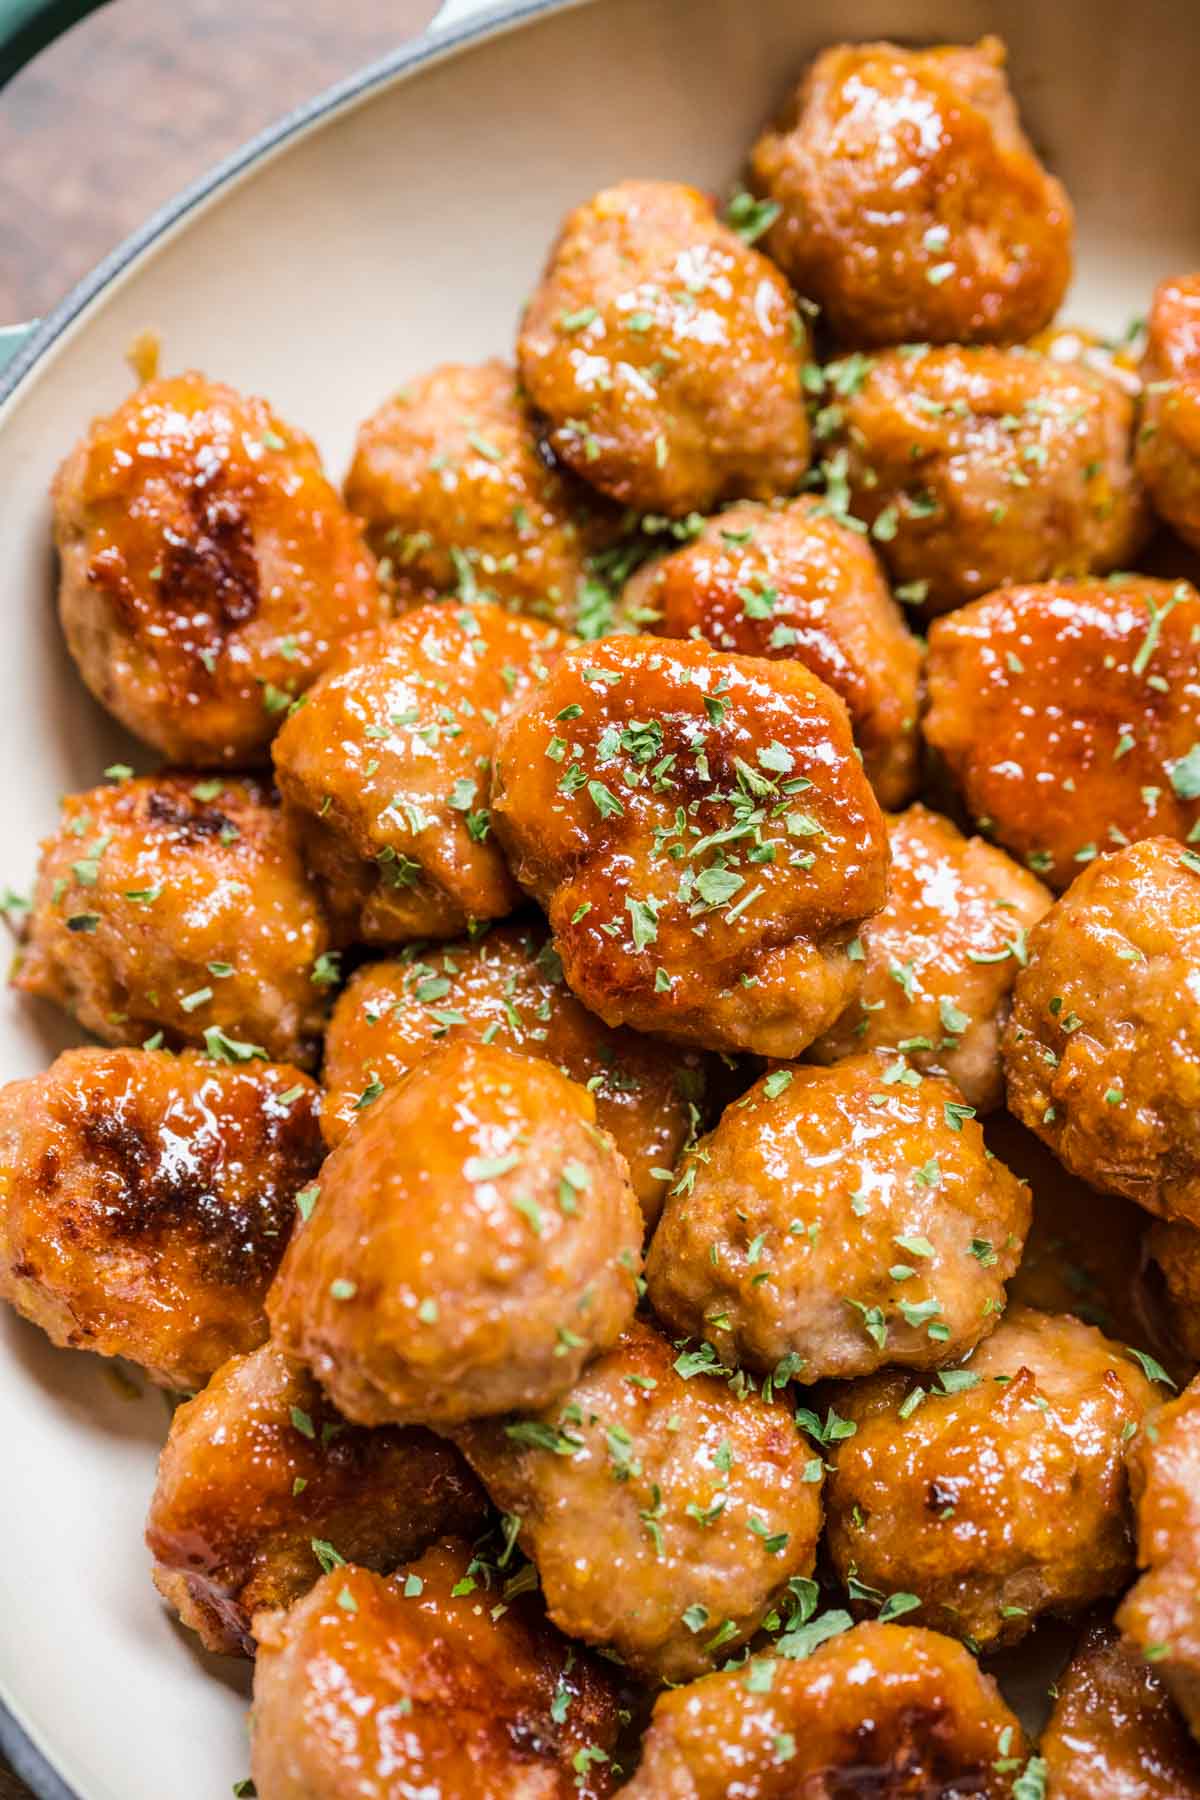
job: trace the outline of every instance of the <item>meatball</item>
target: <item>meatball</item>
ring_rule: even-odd
[[[709,519],[694,540],[641,571],[625,589],[629,609],[665,638],[700,637],[721,651],[801,661],[837,692],[846,704],[867,772],[883,805],[903,805],[916,785],[919,755],[917,726],[920,650],[893,601],[875,555],[862,536],[831,515],[823,502],[804,496],[771,510],[748,502]]]
[[[963,1368],[943,1371],[928,1389],[899,1372],[886,1372],[838,1393],[835,1407],[847,1420],[827,1492],[830,1550],[840,1577],[883,1596],[898,1591],[918,1597],[923,1622],[984,1648],[1016,1642],[1043,1613],[1072,1613],[1121,1588],[1132,1571],[1133,1551],[1123,1449],[1155,1399],[1154,1389],[1128,1352],[1076,1319],[1015,1307]]]
[[[1161,1676],[1196,1740],[1200,1740],[1200,1566],[1200,1376],[1178,1398],[1158,1411],[1130,1448],[1129,1470],[1137,1516],[1138,1562],[1145,1572],[1124,1600],[1116,1622]]]
[[[679,1356],[659,1333],[639,1322],[585,1370],[570,1391],[532,1417],[472,1423],[455,1436],[502,1511],[520,1521],[518,1541],[536,1564],[550,1617],[569,1635],[615,1649],[634,1672],[647,1680],[677,1682],[699,1675],[752,1635],[793,1578],[811,1574],[820,1530],[822,1469],[782,1402],[746,1390],[737,1395],[696,1353]]]
[[[1136,465],[1156,512],[1192,547],[1200,550],[1200,274],[1165,280],[1156,291],[1149,317],[1147,343],[1141,371],[1145,383],[1142,422],[1137,441]]]
[[[418,607],[379,632],[347,643],[276,739],[273,752],[279,788],[299,831],[340,941],[382,944],[457,935],[474,922],[504,916],[520,898],[492,836],[487,789],[498,719],[545,675],[566,641],[557,631],[486,602]]]
[[[857,356],[826,367],[830,405],[823,415],[830,427],[826,471],[831,500],[866,521],[903,599],[939,614],[1007,582],[1039,582],[1066,575],[1100,574],[1128,565],[1146,535],[1147,513],[1131,460],[1135,401],[1112,380],[1080,364],[1063,364],[1027,350],[913,346],[872,357]]]
[[[493,793],[493,818],[518,880],[547,910],[567,982],[580,999],[610,1025],[625,1024],[707,1048],[786,1056],[797,1054],[843,1010],[862,976],[848,949],[857,927],[885,901],[887,858],[885,823],[854,750],[844,704],[801,664],[719,654],[699,642],[613,637],[568,653],[555,667],[547,684],[500,730]]]
[[[419,945],[401,959],[370,964],[356,972],[334,1006],[325,1048],[323,1131],[334,1147],[371,1103],[439,1042],[482,1041],[546,1059],[593,1093],[598,1126],[609,1133],[629,1165],[631,1182],[649,1222],[656,1219],[671,1170],[698,1117],[705,1091],[706,1059],[694,1052],[670,1049],[625,1030],[609,1030],[565,989],[560,963],[541,926],[514,924],[497,927],[481,938],[434,950]]]
[[[480,1490],[452,1446],[420,1428],[385,1427],[373,1431],[347,1424],[311,1377],[267,1343],[251,1354],[234,1357],[219,1369],[202,1393],[177,1409],[162,1453],[146,1528],[156,1584],[211,1652],[253,1654],[252,1616],[265,1608],[290,1606],[316,1583],[323,1567],[345,1560],[387,1574],[445,1534],[474,1537],[485,1525],[486,1507]]]
[[[264,1298],[292,1230],[296,1196],[319,1167],[318,1089],[294,1067],[261,1064],[235,1069],[196,1056],[128,1049],[84,1048],[65,1052],[42,1074],[0,1088],[0,1294],[60,1345],[129,1358],[165,1387],[196,1388],[232,1354],[252,1350],[267,1337]]]
[[[1069,1664],[1056,1683],[1057,1699],[1040,1745],[1048,1779],[1047,1793],[1057,1800],[1200,1800],[1200,1751],[1191,1740],[1155,1669],[1108,1625],[1093,1625],[1086,1630]]]
[[[518,344],[519,373],[555,455],[603,493],[638,510],[677,516],[735,498],[765,499],[797,489],[809,464],[809,431],[800,375],[808,340],[786,282],[772,264],[716,218],[710,201],[694,188],[668,181],[626,181],[603,191],[568,216],[524,316]]]
[[[1165,1293],[1165,1306],[1172,1339],[1193,1362],[1200,1362],[1200,1232],[1194,1225],[1178,1221],[1156,1221],[1146,1236],[1146,1256],[1158,1270]]]
[[[144,385],[111,416],[96,420],[59,469],[52,489],[60,570],[59,611],[69,648],[91,693],[125,726],[169,758],[201,767],[242,762],[262,756],[289,704],[323,668],[339,638],[381,622],[387,607],[357,524],[326,479],[315,447],[305,435],[282,422],[268,404],[192,373]]]
[[[1071,275],[1073,215],[1065,190],[1039,163],[1021,127],[1006,78],[1004,45],[989,35],[976,44],[912,51],[887,42],[834,46],[818,56],[777,123],[760,138],[751,155],[751,181],[776,212],[764,243],[799,291],[819,303],[837,336],[851,343],[1017,341],[1033,335],[1054,316]]]
[[[370,1112],[324,1164],[319,1200],[284,1261],[268,1305],[280,1349],[306,1362],[347,1417],[362,1424],[407,1423],[447,1426],[478,1416],[546,1404],[570,1386],[589,1357],[613,1342],[633,1314],[643,1221],[624,1160],[595,1122],[592,1094],[544,1061],[464,1041],[430,1052]]]
[[[263,1056],[311,1067],[316,1061],[330,972],[327,930],[292,834],[269,790],[252,780],[165,773],[65,797],[59,830],[43,841],[24,948],[11,981],[18,990],[56,1002],[105,1043],[205,1047],[213,1057],[236,1063]]]
[[[644,1742],[641,1766],[621,1792],[623,1800],[795,1800],[800,1796],[873,1795],[1008,1800],[1026,1748],[1020,1726],[996,1686],[961,1646],[931,1631],[870,1622],[835,1636],[798,1661],[763,1657],[659,1696]]]
[[[884,1047],[901,1050],[919,1072],[947,1075],[977,1112],[991,1112],[1003,1102],[1000,1042],[1009,1011],[1012,988],[1025,951],[1026,933],[1050,907],[1052,898],[1042,884],[1002,852],[977,838],[966,839],[950,821],[918,804],[888,822],[892,859],[887,903],[860,932],[864,975],[860,992],[831,1029],[810,1048],[810,1057],[831,1064],[855,1051]]]
[[[905,1059],[867,1053],[826,1069],[780,1066],[726,1110],[716,1130],[685,1161],[649,1250],[646,1271],[650,1299],[658,1315],[676,1331],[705,1337],[724,1361],[769,1373],[781,1363],[805,1382],[869,1374],[886,1363],[931,1368],[962,1357],[997,1323],[1004,1306],[1004,1283],[1017,1266],[1030,1215],[1029,1192],[984,1146],[982,1131],[950,1082],[914,1072]]]
[[[1200,1222],[1200,857],[1168,839],[1154,838],[1103,856],[1088,865],[1029,938],[1029,964],[1018,973],[1004,1046],[1009,1108],[1046,1142],[1069,1170],[1098,1188],[1126,1195],[1152,1213]]]
[[[400,1796],[459,1796],[482,1800],[592,1800],[612,1793],[619,1771],[611,1760],[620,1724],[617,1691],[599,1665],[548,1628],[535,1598],[527,1593],[497,1607],[487,1596],[483,1573],[464,1546],[451,1539],[390,1580],[360,1568],[333,1569],[293,1609],[260,1615],[254,1692],[253,1777],[259,1800],[400,1800]]]
[[[1062,890],[1099,851],[1157,834],[1187,838],[1200,822],[1200,668],[1195,651],[1200,632],[1200,595],[1188,583],[1136,578],[1002,589],[936,623],[930,633],[928,741],[943,757],[975,819],[1054,888]]]

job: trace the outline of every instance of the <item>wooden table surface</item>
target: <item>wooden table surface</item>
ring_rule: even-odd
[[[0,95],[0,326],[39,315],[159,204],[275,117],[422,29],[437,8],[434,0],[187,0],[115,0],[68,33]],[[0,1800],[30,1800],[29,1792],[0,1759]]]

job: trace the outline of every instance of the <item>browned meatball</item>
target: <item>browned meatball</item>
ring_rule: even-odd
[[[1156,291],[1148,322],[1147,344],[1141,370],[1145,385],[1141,427],[1137,439],[1137,468],[1157,513],[1194,548],[1200,548],[1200,275],[1187,275],[1162,282]]]
[[[641,1766],[621,1792],[623,1800],[822,1800],[826,1797],[870,1795],[886,1800],[922,1795],[927,1800],[1009,1800],[1026,1748],[1020,1725],[1003,1701],[995,1683],[961,1646],[931,1631],[870,1622],[835,1636],[800,1661],[762,1657],[658,1697],[645,1739]]]
[[[826,467],[832,501],[866,521],[903,599],[938,614],[1007,582],[1035,582],[1126,567],[1146,535],[1147,511],[1131,464],[1134,400],[1114,381],[1080,364],[1062,364],[1028,350],[916,346],[827,365],[829,438]]]
[[[205,1046],[211,1055],[235,1063],[263,1056],[311,1067],[316,1059],[329,979],[328,934],[291,830],[268,789],[251,780],[165,773],[65,797],[59,829],[43,841],[25,942],[11,982],[19,991],[52,1000],[74,1015],[83,1027],[111,1044],[163,1041],[170,1047]]]
[[[846,703],[868,774],[883,805],[898,806],[910,797],[917,780],[919,747],[917,726],[920,650],[892,599],[876,557],[864,538],[830,514],[824,502],[803,496],[775,509],[746,502],[707,521],[696,539],[640,572],[626,588],[626,603],[635,616],[666,638],[700,637],[722,651],[801,661],[836,691]]]
[[[593,1093],[598,1126],[609,1133],[629,1165],[631,1181],[649,1223],[657,1216],[671,1170],[698,1117],[706,1086],[706,1059],[694,1052],[666,1047],[627,1030],[609,1030],[573,997],[563,982],[561,964],[541,925],[515,924],[496,927],[481,938],[435,949],[418,946],[401,959],[368,964],[354,975],[334,1006],[325,1045],[323,1132],[335,1147],[368,1106],[432,1048],[441,1042],[482,1041],[546,1059]]]
[[[1155,1400],[1154,1388],[1127,1351],[1074,1318],[1015,1308],[962,1369],[945,1371],[926,1389],[904,1374],[886,1372],[838,1392],[835,1403],[852,1431],[838,1446],[835,1471],[828,1484],[829,1546],[839,1574],[883,1596],[902,1591],[921,1601],[921,1621],[984,1647],[1016,1642],[1043,1613],[1072,1613],[1121,1588],[1133,1568],[1131,1516],[1124,1466],[1124,1447]]]
[[[535,408],[544,416],[553,452],[603,493],[637,509],[676,516],[739,497],[762,499],[797,489],[809,463],[809,432],[800,376],[808,338],[786,283],[772,264],[716,218],[710,201],[694,188],[668,181],[625,181],[600,193],[568,215],[524,316],[518,346],[520,377]]]
[[[1200,1362],[1200,1231],[1194,1225],[1180,1221],[1155,1221],[1145,1239],[1147,1257],[1158,1271],[1165,1291],[1165,1303],[1169,1329],[1174,1341],[1193,1362]]]
[[[1200,675],[1195,646],[1200,636],[1200,594],[1188,583],[1125,577],[1105,582],[1056,583],[1000,590],[936,623],[929,636],[927,740],[945,760],[976,820],[1053,887],[1062,890],[1099,851],[1159,833],[1186,839],[1200,821]]]
[[[193,1054],[87,1048],[64,1052],[44,1074],[0,1088],[0,1294],[59,1344],[132,1359],[164,1386],[196,1388],[232,1354],[251,1350],[267,1337],[264,1298],[291,1232],[297,1194],[319,1167],[318,1089],[295,1068],[273,1064],[231,1069]]]
[[[1055,1707],[1041,1741],[1049,1800],[1200,1800],[1200,1755],[1152,1665],[1108,1625],[1094,1625],[1085,1632],[1066,1670],[1057,1678]]]
[[[646,1258],[649,1295],[657,1314],[676,1331],[705,1337],[724,1361],[769,1373],[782,1363],[803,1382],[868,1374],[887,1363],[930,1369],[963,1356],[1000,1320],[1005,1282],[1017,1266],[1030,1215],[1029,1193],[999,1160],[987,1156],[980,1128],[950,1082],[920,1075],[903,1058],[867,1053],[825,1069],[780,1066],[727,1108],[716,1130],[686,1159]]]
[[[619,1728],[618,1698],[611,1680],[598,1664],[550,1630],[534,1596],[525,1594],[499,1605],[465,1546],[450,1540],[389,1580],[359,1568],[333,1569],[293,1609],[259,1617],[251,1765],[258,1800],[433,1800],[598,1800],[611,1793],[620,1772],[611,1760]]]
[[[1065,190],[1038,162],[1020,124],[1005,74],[1006,48],[991,35],[972,45],[910,51],[888,42],[833,46],[817,58],[778,122],[759,139],[750,158],[753,184],[779,209],[764,242],[800,292],[818,301],[837,335],[852,343],[1015,341],[1030,337],[1054,316],[1071,274],[1073,215]]]
[[[629,1024],[685,1043],[794,1056],[842,1011],[862,975],[847,948],[857,928],[885,899],[887,856],[885,823],[858,760],[843,703],[801,664],[719,654],[702,643],[621,636],[570,652],[557,663],[546,686],[503,726],[497,748],[492,814],[518,879],[547,910],[567,982],[582,1001],[611,1025]]]
[[[1153,1213],[1200,1222],[1200,857],[1169,839],[1154,838],[1095,859],[1029,937],[1029,964],[1018,974],[1004,1047],[1010,1110],[1052,1148],[1068,1169],[1097,1187],[1126,1195]]]
[[[1157,1411],[1130,1449],[1129,1472],[1136,1510],[1138,1563],[1146,1571],[1124,1600],[1116,1622],[1161,1675],[1195,1738],[1200,1742],[1200,1376],[1177,1399]]]
[[[820,1530],[822,1469],[782,1402],[732,1390],[694,1355],[679,1356],[661,1334],[637,1322],[614,1347],[597,1358],[559,1401],[529,1418],[470,1424],[455,1435],[498,1506],[520,1520],[519,1542],[536,1564],[550,1617],[569,1635],[616,1649],[634,1672],[649,1680],[678,1682],[702,1673],[752,1635],[793,1578],[811,1574]]]
[[[809,1049],[812,1059],[830,1064],[858,1050],[885,1047],[902,1050],[917,1071],[947,1075],[977,1112],[993,1111],[1004,1099],[1000,1041],[1008,1015],[1013,984],[1025,954],[1026,933],[1050,907],[1052,898],[1043,885],[1002,852],[976,837],[968,839],[948,820],[918,804],[888,822],[892,856],[887,903],[860,931],[864,975],[861,990],[834,1026]]]
[[[144,385],[111,416],[96,420],[59,469],[53,488],[56,540],[61,561],[59,609],[69,648],[89,689],[127,728],[172,759],[201,766],[246,762],[263,753],[289,705],[323,667],[339,638],[381,622],[387,608],[357,524],[324,476],[317,450],[305,435],[282,422],[267,403],[192,373]]]
[[[267,1343],[250,1355],[236,1356],[219,1369],[202,1392],[176,1410],[160,1462],[146,1529],[156,1584],[212,1652],[253,1654],[252,1616],[264,1608],[291,1605],[317,1582],[322,1568],[343,1560],[387,1574],[446,1533],[474,1537],[484,1524],[487,1508],[479,1488],[452,1446],[419,1428],[366,1429],[347,1424],[311,1377]]]
[[[633,1313],[643,1223],[624,1160],[596,1125],[593,1096],[546,1062],[465,1041],[429,1053],[366,1116],[322,1168],[320,1200],[292,1243],[270,1298],[269,1312],[281,1349],[307,1363],[345,1414],[355,1422],[452,1425],[468,1418],[545,1404],[569,1387],[588,1358],[614,1341]]]
[[[566,641],[557,631],[486,602],[418,607],[379,632],[347,643],[278,736],[273,747],[276,775],[341,940],[383,944],[457,935],[475,921],[504,916],[520,897],[492,835],[487,789],[498,719],[544,677]]]

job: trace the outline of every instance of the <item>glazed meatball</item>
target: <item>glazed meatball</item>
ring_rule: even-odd
[[[1200,820],[1200,668],[1195,651],[1200,632],[1200,595],[1189,584],[1134,577],[1103,582],[1055,583],[1000,590],[936,623],[929,636],[927,740],[944,759],[975,819],[1055,889],[1062,890],[1099,851],[1157,834],[1186,838]]]
[[[1197,1004],[1200,963],[1200,857],[1168,839],[1153,838],[1095,859],[1029,937],[1029,965],[1018,974],[1004,1046],[1009,1108],[1047,1143],[1069,1170],[1101,1189],[1124,1194],[1151,1212],[1200,1224],[1200,1015]]]
[[[826,366],[829,436],[825,466],[831,497],[867,523],[903,599],[934,615],[1008,582],[1038,582],[1066,575],[1102,574],[1128,565],[1146,535],[1147,509],[1131,464],[1134,401],[1118,384],[1081,364],[1063,364],[1024,349],[914,346],[872,357],[857,356]]]
[[[59,470],[52,488],[60,569],[59,611],[69,648],[90,691],[122,724],[169,758],[201,767],[243,762],[261,757],[292,700],[325,665],[338,639],[381,622],[387,608],[357,524],[325,478],[317,451],[307,436],[282,422],[267,403],[192,373],[144,385],[111,416],[96,420]]]
[[[837,336],[851,343],[1017,341],[1031,336],[1054,316],[1071,275],[1073,215],[1065,190],[1039,163],[1021,127],[1005,74],[1006,49],[996,37],[986,37],[976,44],[912,51],[887,42],[834,46],[818,56],[778,122],[758,140],[751,157],[751,182],[778,210],[764,242],[799,291],[819,303]]]
[[[326,1007],[328,933],[291,830],[268,789],[251,780],[165,773],[65,797],[59,830],[43,841],[24,948],[11,981],[19,991],[54,1001],[105,1043],[205,1047],[211,1055],[235,1063],[262,1056],[313,1066]]]
[[[177,1409],[162,1453],[146,1528],[156,1584],[210,1651],[253,1654],[252,1615],[266,1608],[290,1606],[316,1583],[323,1567],[341,1559],[385,1574],[409,1561],[441,1535],[475,1536],[485,1524],[486,1506],[479,1488],[452,1446],[418,1427],[370,1430],[349,1425],[325,1398],[314,1379],[267,1344],[251,1354],[234,1357],[218,1370],[201,1394]]]
[[[710,1048],[794,1056],[842,1012],[862,976],[848,949],[856,929],[885,899],[887,854],[885,823],[854,751],[845,707],[803,664],[719,654],[698,642],[613,637],[566,654],[543,689],[503,726],[497,748],[492,815],[518,880],[546,908],[569,987],[601,1018]]]
[[[1200,1512],[1200,1376],[1177,1399],[1159,1410],[1130,1448],[1129,1470],[1137,1516],[1138,1564],[1146,1571],[1124,1600],[1116,1622],[1160,1674],[1195,1738],[1200,1741]]]
[[[455,1435],[497,1505],[520,1521],[519,1542],[536,1564],[549,1615],[570,1636],[615,1649],[634,1672],[647,1680],[677,1682],[703,1673],[752,1635],[793,1578],[811,1574],[820,1530],[822,1468],[782,1403],[747,1390],[738,1395],[696,1354],[680,1356],[659,1333],[637,1322],[614,1347],[597,1358],[559,1401],[529,1418],[469,1424]]]
[[[1008,1015],[1013,984],[1025,952],[1026,933],[1050,907],[1052,898],[1042,884],[1003,853],[977,837],[966,839],[950,821],[918,804],[888,822],[892,861],[886,906],[862,927],[863,982],[859,993],[833,1027],[809,1049],[814,1060],[829,1064],[860,1050],[884,1047],[901,1050],[919,1072],[947,1075],[977,1112],[993,1111],[1004,1100],[1000,1040]]]
[[[0,1088],[0,1294],[60,1345],[129,1358],[165,1387],[196,1388],[232,1354],[255,1349],[267,1336],[264,1299],[291,1232],[297,1194],[319,1167],[318,1089],[294,1067],[260,1064],[234,1069],[195,1055],[126,1049],[85,1048],[64,1052],[45,1073]]]
[[[917,1074],[904,1059],[868,1053],[827,1069],[778,1067],[727,1109],[717,1128],[685,1161],[649,1250],[646,1271],[651,1303],[670,1328],[709,1340],[723,1361],[769,1373],[782,1363],[805,1382],[869,1374],[886,1363],[929,1369],[964,1356],[997,1323],[1004,1306],[1004,1283],[1016,1267],[1031,1213],[1028,1192],[1000,1161],[988,1158],[980,1128],[950,1082]]]
[[[487,790],[498,719],[542,679],[566,641],[556,631],[487,602],[418,607],[379,632],[347,644],[280,733],[273,748],[277,779],[341,941],[381,944],[458,935],[472,923],[506,915],[520,897],[492,836]]]
[[[1165,280],[1156,291],[1148,322],[1147,344],[1141,370],[1145,385],[1141,427],[1138,434],[1136,464],[1156,512],[1191,546],[1200,550],[1200,274]]]
[[[925,1389],[900,1372],[886,1372],[840,1392],[835,1405],[853,1430],[841,1443],[828,1487],[829,1545],[839,1575],[884,1595],[899,1591],[920,1599],[922,1621],[985,1648],[1020,1640],[1043,1613],[1072,1613],[1122,1588],[1133,1566],[1131,1519],[1124,1465],[1125,1445],[1155,1401],[1154,1388],[1128,1352],[1077,1320],[1015,1307],[962,1369],[944,1371]]]
[[[1026,1748],[1020,1726],[996,1687],[961,1646],[931,1631],[870,1622],[835,1636],[800,1661],[762,1657],[658,1697],[644,1742],[641,1766],[622,1792],[622,1800],[795,1800],[802,1796],[878,1795],[884,1800],[905,1795],[1008,1800]]]
[[[437,1043],[465,1041],[491,1043],[551,1062],[593,1094],[598,1125],[610,1134],[629,1165],[631,1181],[649,1223],[657,1216],[671,1170],[698,1117],[706,1086],[706,1059],[694,1052],[668,1048],[629,1031],[608,1029],[566,990],[558,957],[541,926],[515,924],[496,927],[480,939],[436,949],[418,946],[402,958],[367,965],[354,975],[334,1007],[325,1046],[323,1131],[334,1147],[371,1103]]]
[[[1048,1779],[1046,1793],[1057,1800],[1200,1800],[1200,1751],[1190,1738],[1154,1667],[1107,1625],[1089,1626],[1067,1667],[1056,1683],[1057,1701],[1039,1746]]]
[[[1155,1221],[1146,1236],[1146,1255],[1158,1272],[1163,1286],[1169,1330],[1174,1341],[1192,1362],[1200,1362],[1200,1232],[1194,1225],[1178,1221]]]
[[[765,499],[797,489],[809,464],[809,432],[800,376],[808,338],[786,283],[772,264],[716,218],[710,201],[694,188],[666,181],[626,181],[601,192],[568,216],[524,317],[518,345],[520,379],[544,422],[552,452],[604,494],[639,510],[678,516],[736,498]]]
[[[554,1633],[530,1594],[496,1606],[465,1546],[451,1539],[390,1580],[360,1568],[333,1569],[292,1610],[261,1615],[254,1690],[253,1777],[259,1800],[400,1800],[400,1796],[460,1796],[478,1800],[595,1800],[612,1792],[619,1772],[611,1760],[620,1722],[616,1690],[598,1664]]]
[[[867,772],[883,805],[903,805],[916,785],[919,751],[917,726],[920,650],[893,601],[875,555],[863,537],[832,516],[823,502],[805,496],[775,509],[747,503],[711,518],[694,540],[641,571],[626,589],[627,604],[635,616],[667,638],[699,637],[721,651],[801,661],[838,693],[846,704]]]
[[[465,1041],[431,1052],[378,1103],[331,1156],[322,1170],[320,1198],[282,1265],[268,1308],[281,1349],[307,1363],[345,1415],[356,1422],[452,1425],[468,1418],[548,1403],[572,1384],[587,1359],[614,1341],[633,1313],[643,1222],[624,1160],[596,1125],[593,1096],[546,1062]]]

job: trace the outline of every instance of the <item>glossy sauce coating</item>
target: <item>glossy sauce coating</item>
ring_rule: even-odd
[[[819,55],[777,123],[758,140],[751,157],[752,184],[781,209],[764,242],[799,291],[818,302],[836,334],[849,344],[1018,340],[1031,336],[1054,316],[1070,276],[1073,216],[1064,188],[1038,162],[1021,127],[1004,72],[1005,46],[990,35],[976,44],[912,51],[887,42],[837,45]]]
[[[292,1232],[296,1196],[321,1163],[317,1087],[293,1067],[261,1064],[234,1069],[193,1054],[83,1048],[64,1052],[46,1073],[0,1088],[0,1294],[60,1345],[129,1358],[165,1387],[196,1388],[232,1354],[251,1350],[267,1337],[264,1296]]]
[[[1089,1627],[1058,1682],[1055,1707],[1039,1747],[1047,1765],[1047,1800],[1200,1800],[1200,1751],[1190,1737],[1152,1664],[1107,1624]]]
[[[1137,468],[1156,511],[1191,546],[1200,549],[1200,274],[1167,279],[1156,290],[1148,321],[1147,344],[1141,367],[1145,397],[1137,443]]]
[[[487,602],[447,603],[416,608],[381,631],[347,644],[275,741],[273,753],[281,793],[298,827],[338,935],[343,941],[385,944],[460,934],[472,921],[504,916],[520,898],[492,834],[487,796],[497,720],[542,679],[567,640],[554,630]]]
[[[821,1525],[821,1465],[782,1403],[745,1391],[735,1394],[725,1380],[695,1370],[696,1356],[681,1356],[658,1332],[637,1321],[618,1343],[590,1364],[567,1394],[535,1416],[468,1425],[455,1436],[498,1506],[521,1521],[519,1541],[536,1565],[551,1618],[571,1636],[613,1648],[644,1680],[681,1681],[703,1673],[749,1638],[794,1577],[811,1574]]]
[[[846,953],[856,929],[885,899],[887,852],[884,820],[857,759],[843,703],[800,663],[723,655],[698,642],[613,637],[570,652],[557,663],[548,682],[502,729],[497,749],[492,815],[518,880],[546,908],[569,986],[601,1018],[711,1048],[793,1056],[838,1016],[862,972]]]
[[[269,789],[253,780],[167,772],[65,797],[58,831],[43,840],[25,942],[11,981],[19,991],[52,1000],[74,1015],[82,1027],[110,1044],[137,1044],[160,1037],[169,1047],[204,1046],[233,1062],[259,1055],[312,1067],[327,1006],[323,977],[328,934],[293,834]]]
[[[708,519],[696,539],[638,573],[626,588],[626,603],[660,635],[673,638],[699,637],[720,651],[799,660],[835,690],[846,703],[864,764],[882,805],[897,806],[911,796],[918,774],[919,742],[917,727],[920,650],[892,599],[878,561],[864,538],[831,515],[823,501],[805,496],[771,509],[747,502]]]
[[[718,220],[708,199],[696,189],[673,181],[626,181],[599,193],[567,216],[523,319],[518,345],[519,373],[533,405],[544,418],[553,453],[604,493],[636,509],[676,516],[741,497],[762,499],[796,490],[808,466],[809,431],[800,378],[807,337],[787,285],[774,265]]]
[[[251,1765],[259,1800],[416,1800],[422,1796],[482,1800],[598,1800],[612,1792],[618,1774],[611,1760],[619,1724],[616,1692],[603,1668],[552,1630],[531,1595],[504,1605],[472,1563],[466,1546],[451,1539],[390,1580],[358,1568],[335,1569],[290,1611],[264,1614],[258,1624]]]
[[[1179,1348],[1193,1363],[1200,1362],[1200,1230],[1195,1225],[1179,1221],[1155,1221],[1146,1235],[1146,1255],[1153,1268],[1158,1270],[1165,1292],[1165,1305],[1170,1333]]]
[[[281,1349],[307,1363],[347,1417],[359,1423],[452,1423],[548,1402],[569,1387],[588,1357],[614,1341],[633,1313],[643,1222],[623,1159],[596,1125],[592,1095],[548,1064],[504,1049],[461,1042],[432,1052],[372,1108],[323,1166],[319,1199],[307,1224],[296,1236],[271,1295],[268,1311]]]
[[[1008,1016],[1012,987],[1024,956],[1027,932],[1050,907],[1052,897],[1039,881],[981,838],[965,838],[950,821],[917,803],[888,822],[892,857],[886,906],[862,927],[863,979],[859,993],[833,1027],[809,1049],[812,1059],[829,1064],[863,1049],[900,1048],[919,1072],[945,1074],[980,1113],[994,1110],[1004,1099],[1000,1039]]]
[[[382,622],[387,607],[358,525],[327,481],[312,440],[280,420],[268,404],[192,372],[142,387],[113,414],[95,421],[58,471],[53,488],[56,541],[61,561],[59,609],[69,648],[89,689],[125,726],[169,758],[201,767],[261,758],[291,699],[311,683],[340,638]]]

